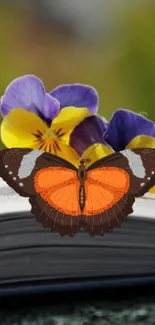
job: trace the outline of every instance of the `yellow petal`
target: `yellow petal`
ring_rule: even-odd
[[[137,136],[130,141],[126,147],[126,149],[137,148],[155,148],[155,138],[151,136],[145,135],[141,135]]]
[[[64,134],[62,139],[68,143],[69,143],[69,136],[73,129],[81,122],[86,118],[90,116],[91,116],[91,114],[87,108],[86,108],[67,107],[66,107],[61,110],[56,118],[52,121],[51,128],[54,133],[60,129],[61,129],[61,134],[65,133]]]
[[[91,165],[98,160],[107,156],[113,153],[114,151],[109,147],[103,144],[96,143],[88,147],[83,153],[80,159],[85,158],[90,160],[87,164],[87,168]]]
[[[57,155],[62,158],[68,161],[74,165],[74,166],[78,168],[78,163],[80,158],[78,154],[71,147],[60,140],[61,141],[57,141],[58,147],[59,145],[60,150],[56,152],[56,156]],[[53,154],[55,153],[53,152],[52,152]]]
[[[2,122],[1,127],[1,137],[2,141],[6,147],[10,148],[17,147],[32,147],[34,142],[37,138],[32,134],[35,134],[38,130],[44,134],[48,128],[47,127],[46,125],[35,113],[26,111],[26,110],[18,108],[16,108],[11,110],[9,114],[6,116]]]
[[[153,186],[149,191],[150,193],[155,194],[155,186]]]

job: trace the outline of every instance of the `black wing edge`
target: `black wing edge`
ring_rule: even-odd
[[[77,167],[73,165],[73,164],[66,160],[56,155],[53,155],[53,154],[42,150],[30,148],[7,148],[0,150],[0,160],[1,158],[5,153],[5,152],[12,151],[12,152],[18,150],[18,151],[22,150],[20,151],[25,151],[25,152],[34,150],[41,151],[42,151],[43,154],[45,158],[50,160],[51,159],[57,160],[63,164],[64,166],[73,170],[77,171]]]
[[[92,170],[92,169],[100,167],[101,163],[103,165],[105,163],[109,163],[107,162],[111,163],[113,160],[117,159],[120,159],[122,156],[121,152],[127,150],[133,151],[134,152],[138,154],[146,152],[147,153],[154,152],[155,155],[155,148],[134,148],[136,149],[132,148],[134,149],[126,149],[122,150],[119,152],[115,152],[109,155],[98,160],[88,167],[87,171]]]
[[[28,193],[26,192],[24,188],[18,186],[10,177],[7,171],[4,167],[3,159],[2,159],[4,155],[10,151],[11,154],[11,152],[13,153],[17,151],[23,153],[23,155],[32,151],[34,149],[28,148],[13,148],[11,149],[6,149],[0,150],[0,178],[2,178],[6,183],[9,186],[22,197],[29,197]],[[42,157],[48,160],[52,159],[56,160],[67,168],[77,171],[77,168],[73,165],[64,159],[44,151],[41,150],[44,156]]]

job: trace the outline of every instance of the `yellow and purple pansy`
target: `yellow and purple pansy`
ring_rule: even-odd
[[[1,99],[1,112],[3,119],[1,126],[1,139],[5,146],[9,148],[18,147],[27,147],[47,151],[57,155],[66,159],[77,165],[79,158],[78,153],[69,144],[71,132],[78,124],[88,117],[96,114],[98,107],[98,96],[97,92],[94,88],[87,85],[77,84],[62,85],[47,93],[41,80],[33,75],[25,75],[27,76],[19,77],[10,83]]]
[[[85,119],[78,125],[74,129],[71,134],[70,139],[70,145],[77,151],[80,156],[83,152],[85,150],[94,143],[105,143],[110,146],[113,150],[117,152],[125,149],[136,148],[142,148],[146,147],[155,148],[155,126],[154,122],[148,119],[142,115],[135,113],[126,109],[117,109],[113,114],[112,118],[107,122],[100,119],[96,116],[92,116]]]
[[[62,85],[47,93],[41,80],[32,74],[17,78],[10,83],[1,99],[1,112],[3,119],[1,126],[1,138],[6,147],[10,148],[17,147],[25,147],[44,150],[50,152],[68,160],[77,166],[81,156],[90,157],[90,163],[91,163],[115,151],[119,151],[127,148],[146,147],[155,148],[155,124],[150,120],[141,115],[125,109],[117,109],[109,122],[97,115],[99,100],[97,91],[91,86],[79,84],[72,84]]]

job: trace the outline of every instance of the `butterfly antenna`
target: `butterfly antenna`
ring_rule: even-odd
[[[105,141],[105,138],[106,140],[109,135],[107,133],[105,137],[104,136],[104,132],[101,138],[102,141],[104,139],[104,141],[109,148],[114,152],[114,151],[110,145]],[[101,143],[97,143],[96,145],[89,154],[87,158],[89,158],[89,157],[100,144],[103,144]]]

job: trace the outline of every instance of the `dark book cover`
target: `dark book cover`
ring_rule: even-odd
[[[30,213],[28,200],[19,196],[3,182],[1,180],[0,187],[0,290],[0,294],[3,295],[26,292],[37,291],[82,289],[113,286],[121,286],[127,284],[155,281],[155,200],[137,199],[134,208],[134,213],[118,228],[111,233],[105,234],[103,237],[97,236],[92,237],[82,230],[72,238],[68,236],[62,237],[56,233],[52,233],[49,229],[45,229]]]

